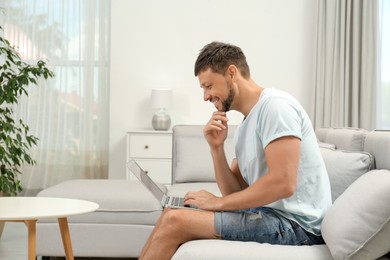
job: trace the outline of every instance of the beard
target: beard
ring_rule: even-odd
[[[233,102],[235,96],[235,92],[234,91],[233,86],[230,82],[226,82],[228,86],[229,90],[229,93],[227,98],[223,101],[222,102],[222,106],[223,112],[228,112],[230,110],[232,102]]]

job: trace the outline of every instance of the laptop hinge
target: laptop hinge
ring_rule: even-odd
[[[164,208],[167,204],[169,202],[167,200],[170,198],[168,196],[164,195],[163,196],[161,200],[161,204],[163,205]]]

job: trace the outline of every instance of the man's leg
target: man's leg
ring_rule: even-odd
[[[228,240],[251,241],[262,243],[285,245],[306,245],[319,244],[323,243],[322,238],[310,233],[306,231],[296,223],[280,215],[274,209],[264,207],[243,211],[237,211],[215,212],[215,232],[221,235],[221,239]]]
[[[170,210],[165,210],[164,212],[158,221],[141,254],[139,259],[171,259],[177,249],[181,244],[191,240],[200,239],[215,238],[214,233],[214,212],[180,209],[172,209]]]
[[[139,259],[142,259],[144,257],[145,253],[148,249],[150,245],[152,239],[156,231],[159,228],[160,224],[162,221],[164,214],[168,211],[173,209],[167,208],[166,207],[163,211],[163,212],[157,221],[147,241],[143,247],[143,248],[140,254]]]

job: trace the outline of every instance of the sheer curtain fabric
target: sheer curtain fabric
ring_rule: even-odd
[[[109,19],[110,11],[109,0],[59,0],[55,1],[43,0],[0,0],[0,5],[3,9],[0,15],[0,21],[4,29],[4,35],[17,49],[24,60],[33,62],[40,59],[45,60],[50,68],[55,74],[54,79],[39,82],[38,86],[30,88],[28,97],[24,95],[20,104],[17,108],[18,114],[30,127],[31,133],[40,138],[37,147],[30,151],[37,164],[33,166],[26,166],[22,168],[22,184],[24,188],[23,195],[32,195],[45,188],[68,179],[93,178],[107,178],[108,164],[108,117],[109,69]]]

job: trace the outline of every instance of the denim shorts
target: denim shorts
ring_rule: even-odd
[[[227,240],[250,241],[264,243],[286,245],[307,245],[324,244],[323,238],[306,231],[295,222],[288,219],[275,212],[273,209],[265,207],[260,207],[258,208],[241,211],[233,211],[215,212],[215,237]]]

